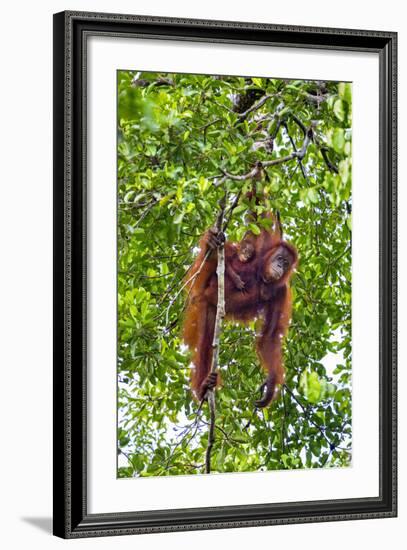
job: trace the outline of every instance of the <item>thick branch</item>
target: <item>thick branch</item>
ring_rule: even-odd
[[[216,416],[215,395],[212,389],[208,393],[208,402],[210,413],[210,419],[208,435],[208,445],[206,450],[205,463],[205,473],[209,474],[211,470],[211,454],[212,450],[215,440],[215,426]]]
[[[218,284],[218,293],[217,310],[215,324],[213,343],[212,345],[213,349],[213,358],[211,370],[212,373],[217,371],[218,366],[219,348],[219,344],[222,322],[225,315],[224,281],[225,264],[224,243],[222,242],[218,248],[217,278]],[[223,224],[223,210],[222,212],[222,216],[220,220],[220,228]]]
[[[213,358],[210,373],[216,373],[218,369],[219,349],[219,344],[222,324],[225,313],[224,278],[225,266],[224,243],[222,240],[218,246],[217,265],[218,295],[216,316],[213,341],[212,345],[213,349]],[[206,395],[210,411],[210,423],[208,437],[208,444],[205,463],[206,467],[206,473],[210,473],[211,466],[210,465],[212,448],[215,440],[215,422],[216,418],[215,395],[213,389],[208,389]],[[218,232],[222,232],[224,216],[226,205],[227,194],[225,193],[221,203],[221,208],[217,219],[216,226]]]

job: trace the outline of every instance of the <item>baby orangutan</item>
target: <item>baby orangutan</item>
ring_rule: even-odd
[[[228,293],[228,282],[231,281],[235,288],[243,292],[247,292],[249,283],[254,280],[257,266],[254,260],[255,260],[256,253],[254,244],[252,240],[252,235],[248,233],[240,243],[234,243],[230,246],[225,248],[225,292]]]

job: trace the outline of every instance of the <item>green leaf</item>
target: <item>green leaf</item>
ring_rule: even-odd
[[[262,81],[262,79],[260,78],[252,78],[252,83],[261,88],[263,86]]]
[[[352,83],[341,82],[338,84],[338,88],[339,96],[345,101],[349,104],[351,104],[352,98]]]
[[[259,227],[257,225],[253,224],[249,224],[249,228],[254,234],[255,235],[259,235],[261,231]]]
[[[315,204],[317,204],[319,201],[319,196],[318,192],[316,188],[310,188],[308,191],[308,197],[311,202]]]
[[[338,99],[339,100],[335,101],[333,108],[333,110],[337,118],[341,121],[343,121],[345,118],[345,109],[342,100]]]
[[[332,140],[332,144],[336,152],[340,154],[342,152],[345,145],[345,141],[344,132],[341,128],[336,128],[333,133]]]
[[[176,225],[180,225],[182,222],[185,214],[184,212],[180,212],[173,220],[173,223]]]

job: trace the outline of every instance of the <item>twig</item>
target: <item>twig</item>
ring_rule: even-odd
[[[203,135],[204,143],[206,146],[207,132],[207,131],[210,126],[222,121],[222,119],[220,118],[218,118],[214,120],[209,122],[206,124],[198,128],[198,130],[203,130]]]
[[[168,323],[169,312],[173,304],[174,304],[178,297],[182,292],[188,285],[190,283],[194,281],[195,281],[196,277],[200,274],[207,259],[211,253],[213,251],[209,250],[208,250],[199,268],[191,277],[186,280],[177,292],[173,298],[170,302],[166,310],[166,321],[167,325]]]
[[[143,212],[140,217],[137,221],[134,227],[135,228],[137,228],[140,224],[142,221],[151,210],[158,201],[158,199],[154,198],[153,198]]]
[[[126,458],[129,464],[133,470],[133,478],[137,471],[133,463],[131,458],[128,453],[124,452],[123,450],[119,448],[119,452]]]
[[[225,231],[226,231],[234,210],[238,204],[242,192],[241,188],[236,195],[228,211],[228,215],[226,219],[223,224],[223,229],[219,229]],[[192,283],[189,289],[185,302],[184,308],[185,308],[189,298],[191,292],[195,282],[196,276],[200,273],[202,269],[204,264],[210,255],[209,251],[205,256],[203,261],[198,270],[191,279],[192,279]],[[223,182],[227,179],[224,176],[221,181]],[[216,225],[217,229],[219,230],[217,223]],[[171,301],[170,308],[173,302]]]
[[[175,452],[180,445],[186,440],[189,433],[193,430],[192,434],[189,438],[186,444],[188,445],[190,441],[194,438],[199,428],[200,408],[197,411],[196,416],[192,424],[185,428],[184,433],[181,434],[181,438],[174,446],[166,462],[166,470],[170,465],[170,461],[174,456]]]
[[[212,102],[213,103],[219,107],[223,110],[227,110],[228,112],[232,114],[236,114],[234,110],[230,108],[226,105],[224,105],[216,101],[215,99],[211,98],[210,99]]]
[[[321,434],[328,444],[329,446],[330,452],[336,449],[339,449],[347,451],[347,449],[338,446],[329,439],[325,433],[325,428],[321,426],[313,420],[310,416],[309,410],[300,402],[294,394],[292,390],[284,383],[283,387],[291,396],[302,409],[306,417],[312,425],[319,430]]]
[[[239,444],[243,442],[241,440],[237,440],[229,435],[221,426],[215,424],[215,426],[214,427],[222,433],[225,437],[227,441],[232,443]],[[208,425],[209,427],[210,423],[202,419],[202,424]]]
[[[186,276],[192,267],[192,265],[191,265],[185,270],[182,276],[183,277],[178,278],[174,277],[174,279],[170,286],[169,286],[167,290],[161,298],[157,305],[160,306],[166,299],[172,291],[177,284]],[[162,315],[160,314],[155,318],[158,318]]]
[[[328,148],[324,147],[322,147],[321,146],[320,151],[325,163],[330,171],[335,173],[338,174],[339,172],[338,168],[331,162],[328,156]]]
[[[239,113],[238,116],[240,119],[244,119],[248,116],[247,115],[263,106],[266,101],[274,96],[270,95],[265,95],[257,102],[252,105],[252,106],[242,113]]]
[[[320,139],[319,140],[317,136],[315,136],[315,143],[321,153],[321,154],[326,165],[330,171],[336,173],[338,175],[339,171],[336,165],[330,160],[329,155],[328,156],[329,151],[328,147],[322,143]]]
[[[295,151],[290,154],[284,157],[283,157],[269,161],[262,161],[261,164],[264,167],[268,167],[273,166],[287,162],[291,160],[300,156],[301,151]],[[256,166],[246,174],[239,175],[235,175],[222,170],[223,174],[230,179],[237,181],[242,181],[254,178],[258,173],[258,168],[256,162]]]
[[[286,123],[284,123],[284,127],[287,135],[292,146],[294,151],[296,152],[297,150],[295,143],[292,137],[289,132],[288,127]],[[307,173],[306,172],[301,159],[297,157],[298,164],[302,172],[304,179],[308,182],[309,182]]]
[[[292,113],[291,117],[294,122],[299,126],[303,133],[303,137],[305,138],[307,133],[307,131],[306,127],[298,117],[293,114]]]
[[[217,118],[197,128],[197,130],[205,130],[212,125],[213,125],[219,122],[222,122],[222,120],[221,118]]]

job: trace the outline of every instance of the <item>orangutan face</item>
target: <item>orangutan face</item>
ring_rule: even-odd
[[[292,270],[296,261],[296,257],[293,251],[287,245],[280,245],[274,250],[273,250],[270,256],[266,261],[264,267],[263,278],[265,282],[279,282],[288,272]]]
[[[249,261],[254,257],[255,251],[254,246],[251,242],[244,241],[239,245],[238,257],[241,262],[245,263]]]

